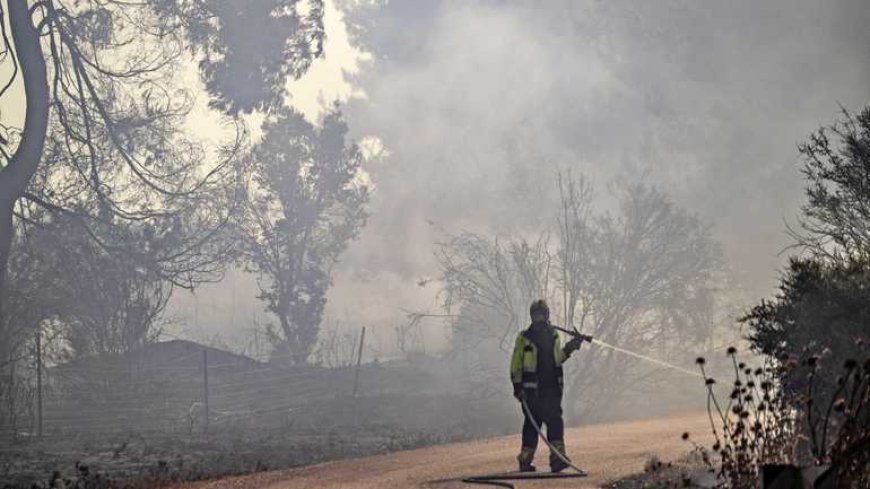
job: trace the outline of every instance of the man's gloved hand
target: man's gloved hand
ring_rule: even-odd
[[[569,355],[575,351],[579,349],[584,341],[591,342],[592,337],[588,335],[579,334],[566,343],[564,348],[566,355]]]
[[[524,390],[520,384],[515,384],[514,386],[514,390],[513,394],[516,400],[520,402],[522,402],[525,398],[525,394]]]

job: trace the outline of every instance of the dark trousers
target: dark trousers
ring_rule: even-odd
[[[560,392],[551,390],[543,390],[539,392],[532,390],[526,390],[526,400],[534,420],[542,430],[546,427],[547,440],[554,445],[557,441],[562,446],[564,434],[564,427],[561,404],[562,396]],[[538,443],[538,435],[527,414],[523,408],[524,420],[522,432],[522,447],[534,450]]]

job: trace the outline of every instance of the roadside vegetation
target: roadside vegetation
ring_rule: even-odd
[[[799,223],[789,231],[795,239],[795,255],[790,258],[776,296],[751,308],[739,321],[746,325],[751,352],[740,353],[731,346],[724,357],[699,357],[696,362],[705,379],[710,427],[715,443],[708,447],[695,444],[688,432],[682,436],[693,445],[692,453],[701,455],[690,468],[640,476],[634,480],[620,482],[613,487],[695,487],[701,467],[714,478],[706,487],[725,489],[758,489],[764,476],[801,477],[801,471],[820,488],[855,489],[870,487],[870,356],[867,300],[870,245],[866,231],[870,224],[870,107],[855,115],[844,111],[840,123],[820,129],[799,149],[804,158],[807,200]],[[733,373],[715,378],[709,374],[709,364],[730,363]]]

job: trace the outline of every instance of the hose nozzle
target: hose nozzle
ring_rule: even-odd
[[[583,341],[592,343],[593,339],[593,336],[581,333],[575,329],[571,330],[558,326],[552,326],[558,330],[563,332],[576,338],[581,338]]]

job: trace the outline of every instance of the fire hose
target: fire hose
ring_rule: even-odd
[[[535,419],[524,397],[521,402],[524,411],[538,435],[550,449],[550,453],[554,455],[564,462],[567,466],[576,472],[570,473],[520,473],[494,474],[478,476],[473,476],[461,479],[462,482],[474,484],[489,485],[511,489],[515,489],[514,485],[503,481],[510,480],[526,480],[587,477],[587,473],[575,465],[547,439],[538,423]]]
[[[568,458],[548,441],[537,421],[535,420],[524,397],[521,401],[524,412],[539,436],[549,448],[553,454],[567,464],[568,468],[574,469],[574,473],[515,473],[493,474],[467,477],[459,480],[466,483],[491,485],[511,489],[515,489],[514,485],[503,481],[512,480],[525,480],[587,477],[586,472],[571,463]],[[644,355],[617,347],[581,333],[575,329],[570,330],[554,325],[553,328],[575,337],[579,337],[590,343],[621,353],[684,373],[695,376],[702,376],[699,373]]]
[[[525,398],[521,398],[521,402],[524,413],[533,426],[539,437],[548,447],[550,452],[566,464],[568,468],[573,469],[574,473],[520,473],[494,474],[479,476],[473,476],[462,479],[462,482],[474,484],[489,485],[511,489],[515,489],[514,485],[503,481],[510,480],[524,480],[545,479],[586,477],[587,473],[575,465],[559,450],[545,436],[539,424],[535,419]],[[581,334],[577,331],[557,327],[555,328],[574,337],[579,337],[588,342],[593,341],[591,336]]]

